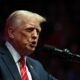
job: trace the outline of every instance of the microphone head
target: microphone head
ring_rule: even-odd
[[[53,46],[45,44],[43,47],[44,49],[48,49],[53,50],[55,48]]]
[[[64,51],[53,46],[45,44],[43,47],[44,50],[51,51],[62,52]]]

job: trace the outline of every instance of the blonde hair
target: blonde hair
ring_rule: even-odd
[[[26,10],[18,10],[16,11],[15,11],[8,17],[6,21],[6,25],[5,26],[9,27],[10,26],[15,27],[20,25],[21,23],[20,22],[25,18],[28,20],[25,22],[27,22],[32,19],[36,19],[39,23],[45,22],[47,20],[45,18],[40,15],[36,13],[31,12]]]

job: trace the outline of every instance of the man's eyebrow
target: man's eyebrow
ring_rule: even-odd
[[[40,26],[36,28],[38,29],[37,30],[41,31],[42,30]]]

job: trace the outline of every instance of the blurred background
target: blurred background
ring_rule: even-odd
[[[50,0],[45,1],[43,0],[12,0],[14,1],[8,0],[0,0],[0,42],[4,41],[3,40],[3,31],[5,24],[6,19],[10,14],[11,13],[16,10],[22,10],[20,9],[29,10],[35,12],[43,16],[47,19],[47,22],[41,25],[42,27],[42,33],[40,35],[39,43],[36,50],[35,51],[33,55],[30,56],[40,61],[43,65],[46,70],[51,74],[56,77],[60,80],[80,80],[80,59],[69,57],[71,56],[65,55],[56,55],[60,53],[52,51],[46,51],[42,49],[42,46],[45,44],[47,44],[55,47],[61,49],[65,49],[67,48],[71,53],[76,55],[76,54],[80,55],[80,37],[79,39],[80,35],[80,2],[77,0],[52,0],[54,1]]]

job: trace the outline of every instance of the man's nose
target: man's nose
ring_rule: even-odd
[[[36,39],[38,36],[38,34],[36,30],[34,30],[32,36],[32,38]]]

